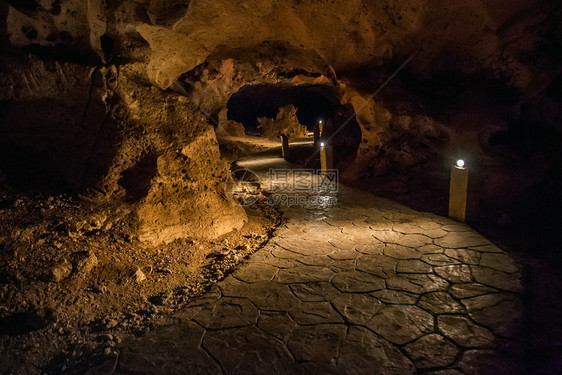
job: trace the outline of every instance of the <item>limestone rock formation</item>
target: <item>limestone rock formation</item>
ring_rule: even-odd
[[[185,237],[214,238],[242,226],[246,220],[245,211],[230,201],[224,190],[224,182],[228,176],[228,164],[221,159],[213,127],[186,97],[173,93],[164,93],[143,83],[145,73],[143,65],[133,64],[95,68],[87,68],[76,64],[55,62],[51,64],[33,57],[22,60],[9,62],[16,69],[22,69],[22,74],[6,76],[2,83],[11,91],[3,90],[3,98],[9,103],[2,121],[2,159],[8,182],[16,186],[37,191],[75,192],[87,199],[102,203],[122,201],[127,202],[138,223],[138,238],[151,244],[166,242]],[[43,88],[41,82],[54,82]],[[31,107],[34,111],[25,111],[24,107]]]
[[[291,105],[280,108],[278,113],[275,119],[265,118],[258,118],[259,126],[258,126],[262,131],[264,137],[275,140],[278,140],[281,135],[285,135],[292,139],[307,138],[308,131],[306,127],[300,124],[297,115],[297,109]]]
[[[0,59],[1,169],[7,182],[14,185],[82,192],[87,197],[103,201],[118,199],[130,202],[132,211],[140,215],[141,233],[163,242],[194,232],[194,228],[211,225],[207,235],[217,235],[244,223],[243,211],[227,204],[219,183],[228,169],[218,158],[218,148],[204,116],[224,111],[228,99],[245,85],[326,85],[337,91],[342,103],[350,105],[356,110],[362,141],[350,169],[374,174],[415,165],[435,155],[442,155],[459,144],[475,144],[502,120],[533,126],[538,122],[553,128],[559,127],[559,114],[562,33],[559,21],[562,11],[559,1],[518,0],[493,2],[461,0],[453,3],[444,0],[416,1],[392,0],[381,2],[357,0],[347,2],[254,0],[247,2],[189,0],[55,1],[8,1],[0,6],[2,55]],[[439,93],[438,101],[463,93],[457,82],[477,80],[496,82],[514,97],[506,97],[502,118],[488,121],[470,117],[462,124],[455,119],[444,123],[424,100],[430,94]],[[400,100],[391,95],[369,98],[406,61],[410,62],[402,69]],[[188,145],[207,151],[209,160],[197,165],[181,152]],[[416,89],[429,79],[434,83],[451,81],[455,87]],[[179,97],[190,97],[193,104],[177,101]],[[158,197],[165,192],[168,201],[159,203]],[[173,215],[169,212],[176,203],[181,208]],[[237,134],[242,135],[240,127],[229,123]],[[397,102],[404,103],[408,109],[398,108]],[[201,193],[206,199],[193,201]],[[146,208],[161,204],[156,210]]]
[[[382,103],[374,101],[372,97],[353,91],[348,91],[344,97],[345,101],[349,102],[355,110],[357,121],[361,128],[362,140],[353,163],[352,174],[358,176],[366,172],[373,174],[380,174],[391,170],[402,169],[413,166],[441,153],[443,147],[448,141],[450,130],[444,125],[426,116],[406,113],[391,113]]]
[[[235,121],[227,119],[227,111],[224,107],[219,113],[216,128],[217,137],[243,137],[245,134],[245,130],[243,125]]]

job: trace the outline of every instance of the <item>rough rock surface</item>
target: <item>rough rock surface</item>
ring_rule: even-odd
[[[444,125],[426,116],[404,113],[392,113],[381,103],[377,103],[368,95],[361,94],[352,90],[347,90],[342,100],[352,105],[355,111],[357,121],[361,128],[362,140],[353,163],[352,171],[345,172],[350,176],[362,174],[367,167],[372,174],[382,174],[392,170],[408,168],[428,160],[432,157],[441,154],[444,145],[448,144],[450,130]]]
[[[11,75],[5,87],[14,87],[14,92],[3,92],[5,100],[10,103],[2,120],[2,151],[9,183],[36,191],[77,192],[86,198],[99,202],[125,201],[138,218],[138,236],[152,244],[172,241],[177,238],[193,237],[215,238],[243,225],[246,219],[243,209],[233,204],[225,195],[223,184],[228,175],[228,164],[220,158],[219,150],[213,128],[189,101],[177,94],[164,94],[158,89],[143,85],[143,66],[134,64],[90,69],[75,64],[55,63],[51,66],[40,60],[30,58],[19,62],[35,68],[28,72],[13,59],[8,63],[16,69],[24,69],[21,75]],[[43,88],[40,83],[50,80],[57,83]],[[24,112],[24,106],[33,105],[34,112]]]
[[[229,97],[245,85],[262,84],[325,84],[337,88],[356,109],[383,82],[370,74],[382,68],[387,78],[407,57],[413,57],[406,69],[415,79],[466,78],[479,77],[503,82],[506,88],[517,92],[516,98],[508,104],[507,117],[517,120],[541,120],[556,127],[560,116],[556,103],[560,77],[560,57],[557,53],[562,36],[557,20],[562,13],[557,1],[522,0],[515,2],[503,1],[492,6],[482,1],[459,1],[454,4],[441,0],[423,1],[347,2],[317,1],[313,2],[258,0],[246,3],[233,3],[226,0],[215,1],[211,6],[205,1],[123,1],[107,4],[100,0],[79,3],[59,0],[55,3],[10,1],[5,11],[6,42],[49,60],[72,61],[94,65],[98,62],[121,64],[130,61],[142,61],[141,69],[155,86],[190,94],[197,104],[213,114],[223,109]],[[382,156],[382,164],[374,166],[375,173],[386,170],[390,166],[407,167],[423,161],[443,148],[443,127],[428,117],[429,108],[413,111],[397,110],[387,103],[369,103],[362,116],[363,142],[355,162],[360,170]],[[468,126],[484,136],[489,129],[500,127],[499,123],[481,125],[472,121]],[[58,65],[58,73],[72,76],[74,68]],[[35,84],[32,76],[26,86]],[[25,72],[33,70],[23,64]],[[12,84],[7,90],[18,90]]]
[[[274,209],[263,204],[248,208],[249,222],[240,229],[216,239],[207,240],[196,237],[153,246],[136,238],[139,229],[134,225],[134,213],[126,202],[116,207],[115,202],[103,204],[65,196],[30,195],[0,192],[0,359],[3,371],[11,373],[38,373],[53,360],[57,364],[59,357],[64,362],[86,351],[94,350],[111,355],[114,346],[128,336],[141,334],[159,317],[181,308],[206,290],[249,254],[262,247],[279,217]],[[48,373],[61,372],[59,367],[55,370],[43,370]]]
[[[217,139],[218,138],[220,139],[226,137],[243,137],[245,134],[245,130],[242,124],[227,118],[227,109],[223,108],[219,113],[216,128]]]
[[[215,238],[238,227],[245,222],[245,214],[243,208],[228,200],[224,190],[224,182],[229,175],[227,163],[221,159],[215,133],[212,127],[185,97],[174,95],[162,98],[152,89],[145,93],[132,82],[128,80],[121,88],[123,97],[130,112],[130,117],[146,130],[148,134],[140,140],[128,137],[124,144],[124,155],[137,154],[135,163],[123,171],[123,161],[118,160],[113,171],[121,170],[118,185],[126,188],[131,187],[134,191],[127,192],[130,198],[139,200],[136,210],[139,220],[140,237],[153,243],[170,242],[177,238],[186,237],[200,237]],[[151,143],[142,142],[145,137]]]
[[[306,127],[300,124],[297,115],[297,109],[291,105],[280,108],[278,113],[275,119],[263,118],[259,118],[259,127],[262,131],[265,138],[278,140],[280,135],[285,135],[292,139],[296,139],[307,138],[308,134],[308,131]]]

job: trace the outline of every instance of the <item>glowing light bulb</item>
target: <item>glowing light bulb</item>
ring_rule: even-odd
[[[457,160],[457,164],[456,162],[457,167],[462,168],[465,166],[465,161],[461,159]]]
[[[323,142],[319,145],[323,148],[325,145],[325,143]]]

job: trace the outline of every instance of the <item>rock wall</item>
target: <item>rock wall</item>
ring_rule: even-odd
[[[224,208],[218,184],[224,166],[217,161],[199,168],[217,171],[213,176],[201,172],[201,182],[177,181],[181,151],[187,144],[203,142],[216,149],[207,135],[206,120],[193,118],[198,109],[176,101],[179,96],[190,96],[199,107],[212,114],[219,113],[231,96],[243,86],[262,84],[304,85],[321,83],[338,89],[343,103],[355,107],[363,136],[354,167],[380,174],[391,168],[404,168],[423,161],[447,147],[447,139],[462,140],[464,130],[451,123],[444,124],[423,104],[416,110],[397,110],[396,102],[407,100],[385,96],[368,101],[366,108],[358,109],[382,81],[371,78],[381,70],[387,77],[409,57],[413,58],[404,71],[416,82],[478,77],[499,82],[517,94],[506,105],[510,112],[499,120],[559,128],[560,77],[562,73],[562,5],[557,0],[528,0],[487,2],[483,0],[376,1],[354,0],[348,2],[255,0],[247,2],[189,0],[51,1],[36,0],[28,1],[11,0],[1,6],[2,28],[1,43],[8,45],[0,59],[4,69],[0,76],[3,146],[1,167],[7,180],[22,185],[72,187],[98,199],[123,199],[150,206],[147,196],[157,197],[160,193],[153,183],[187,188],[181,213],[199,205],[187,201],[211,186],[210,202]],[[188,226],[176,217],[165,217],[164,211],[154,217],[139,209],[144,233],[160,240],[170,240]],[[466,125],[475,128],[469,136],[472,143],[499,121],[472,121],[467,117]],[[405,84],[402,91],[412,102],[421,102],[420,96],[407,96],[416,89]],[[162,216],[163,229],[147,229],[158,220]],[[231,207],[226,210],[243,221],[241,211]],[[217,216],[217,227],[233,227]],[[141,185],[133,186],[139,174],[147,176]],[[192,133],[180,133],[187,128],[198,129]],[[222,231],[213,229],[208,235],[216,235]],[[215,182],[206,184],[202,180],[210,178]]]
[[[154,1],[142,0],[105,3],[101,0],[76,1],[62,0],[57,2],[12,0],[6,18],[6,31],[12,45],[44,52],[56,50],[60,54],[85,59],[94,55],[102,59],[144,58],[147,64],[147,73],[153,83],[162,88],[171,87],[175,79],[218,57],[224,60],[232,58],[247,62],[259,62],[263,71],[286,66],[294,73],[339,75],[362,66],[380,66],[416,54],[410,68],[419,75],[429,77],[436,72],[451,71],[466,75],[482,71],[492,76],[508,80],[514,86],[532,96],[544,90],[560,70],[560,55],[557,51],[562,33],[557,21],[561,15],[561,7],[558,1],[519,0],[494,2],[463,0],[453,3],[443,0],[417,1],[391,0],[376,2],[357,0],[342,2],[323,0],[311,2],[262,0],[240,3],[222,0],[212,2],[197,0]]]
[[[355,111],[357,121],[361,129],[362,139],[352,165],[345,173],[347,178],[355,179],[365,174],[376,175],[411,167],[428,160],[433,157],[441,155],[445,147],[449,143],[452,130],[443,124],[426,116],[402,110],[393,113],[380,102],[376,102],[370,95],[347,89],[342,101],[351,104]]]
[[[220,162],[219,150],[213,127],[206,128],[179,151],[175,150],[164,153],[157,158],[155,176],[151,181],[147,196],[138,205],[137,212],[140,223],[140,239],[156,244],[186,237],[197,238],[215,238],[239,228],[246,220],[244,209],[227,199],[223,184],[227,177],[227,162]]]
[[[221,159],[213,127],[189,99],[174,93],[164,93],[148,84],[143,63],[94,67],[25,57],[5,62],[10,74],[1,74],[3,114],[0,124],[1,168],[9,185],[26,190],[43,193],[77,193],[85,199],[102,204],[125,202],[134,218],[140,239],[152,245],[186,237],[214,238],[241,227],[246,220],[245,210],[229,201],[222,184],[228,176],[228,164]]]
[[[227,108],[224,108],[219,112],[216,127],[216,133],[218,138],[233,137],[244,137],[245,133],[244,125],[235,121],[227,119]]]
[[[111,169],[114,173],[106,178],[105,186],[113,186],[114,194],[122,194],[125,189],[125,199],[138,200],[134,208],[139,220],[139,231],[141,240],[153,243],[169,242],[182,237],[214,238],[239,228],[246,222],[245,210],[229,200],[224,189],[224,183],[229,176],[229,164],[221,159],[218,144],[213,127],[204,116],[187,98],[173,93],[163,94],[158,88],[141,86],[134,80],[142,77],[143,71],[136,65],[122,67],[122,77],[120,81],[120,91],[133,127],[138,127],[140,131],[128,135],[122,145],[121,152],[125,160],[116,159]],[[145,187],[141,192],[138,187]]]
[[[0,161],[10,183],[19,187],[32,190],[63,191],[78,191],[85,183],[96,183],[107,171],[107,165],[115,153],[115,145],[120,139],[117,124],[119,115],[115,106],[112,88],[115,82],[115,70],[42,59],[30,56],[2,58],[3,69],[0,75],[0,99],[2,103],[0,125]]]
[[[278,113],[275,119],[265,118],[258,118],[259,125],[258,126],[263,133],[263,136],[269,139],[275,140],[279,140],[279,137],[283,134],[294,140],[308,137],[308,131],[306,127],[300,124],[297,115],[297,109],[291,105],[280,107]]]

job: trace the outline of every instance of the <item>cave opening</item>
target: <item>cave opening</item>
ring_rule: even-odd
[[[279,108],[292,104],[297,110],[296,114],[300,123],[305,126],[309,131],[313,130],[315,123],[321,119],[327,119],[334,115],[339,105],[338,95],[332,87],[321,85],[289,86],[285,85],[254,85],[243,87],[231,97],[227,104],[228,114],[228,119],[238,122],[244,125],[247,134],[261,135],[258,127],[260,118],[276,118],[279,112]]]
[[[273,140],[278,140],[281,134],[285,134],[293,141],[311,136],[321,120],[324,131],[323,138],[330,139],[335,149],[334,153],[336,164],[355,154],[361,141],[361,130],[358,124],[352,106],[341,104],[339,93],[332,87],[325,85],[302,85],[298,86],[261,84],[244,86],[230,98],[227,104],[227,120],[243,124],[245,135],[269,138]]]

